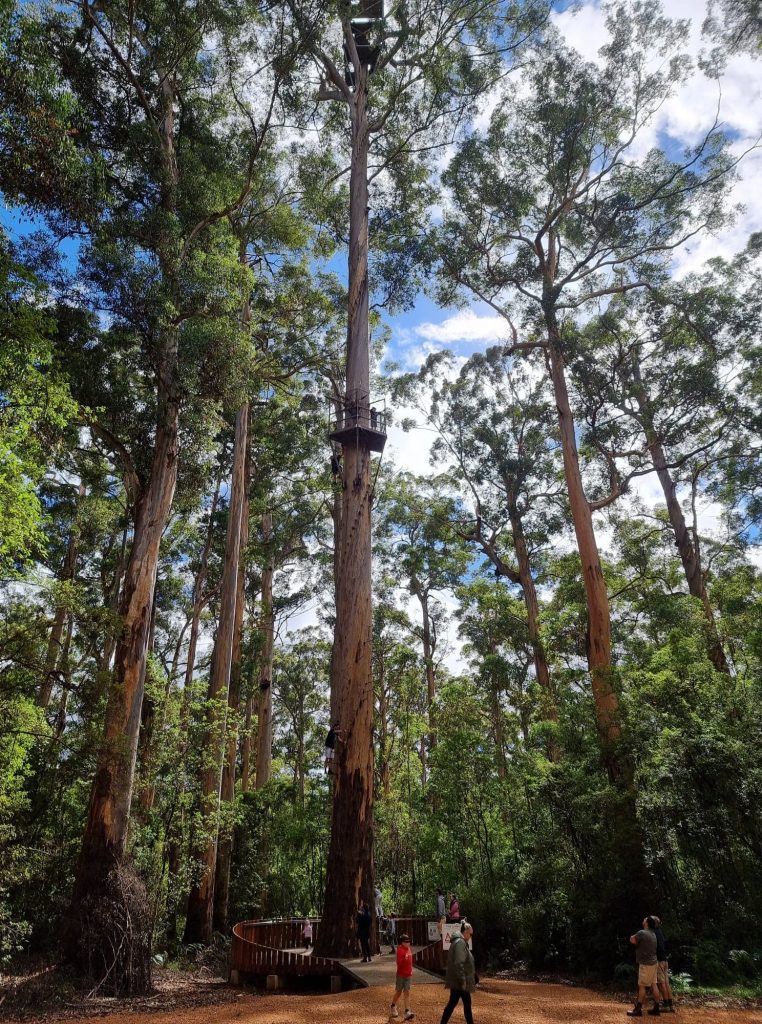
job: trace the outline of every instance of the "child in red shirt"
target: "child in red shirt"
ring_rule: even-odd
[[[411,989],[413,969],[413,953],[408,935],[401,935],[396,953],[396,974],[395,991],[390,1010],[390,1018],[398,1018],[397,1002],[403,994],[404,1014],[404,1021],[412,1020],[415,1015],[409,1008],[409,996]]]

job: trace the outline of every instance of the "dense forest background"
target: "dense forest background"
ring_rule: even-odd
[[[557,26],[565,4],[410,1],[389,7],[369,80],[372,394],[396,444],[373,462],[373,779],[376,875],[388,911],[431,913],[436,888],[457,891],[485,959],[608,974],[628,959],[627,938],[647,911],[659,913],[672,940],[673,967],[709,985],[762,975],[762,558],[762,238],[739,205],[737,187],[755,147],[717,113],[686,150],[654,125],[666,100],[701,73],[720,98],[727,65],[759,56],[758,3],[710,4],[698,59],[686,52],[702,25],[674,20],[653,0],[608,5],[606,43],[594,62],[575,52]],[[117,847],[125,905],[139,906],[151,952],[171,958],[182,944],[206,943],[205,906],[222,936],[241,918],[322,912],[330,830],[330,782],[322,761],[328,722],[341,495],[352,484],[326,434],[344,395],[350,189],[346,94],[357,56],[341,33],[358,10],[343,2],[64,2],[51,7],[0,0],[0,186],[6,202],[0,237],[0,962],[58,948],[98,858]],[[467,355],[431,345],[417,357],[404,350],[404,313],[425,300],[501,324],[495,344]],[[96,908],[76,937],[93,966]],[[732,228],[738,251],[718,256],[715,240]]]

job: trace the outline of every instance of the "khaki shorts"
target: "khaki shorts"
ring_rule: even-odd
[[[657,982],[660,986],[668,983],[668,961],[660,961],[657,965]]]
[[[640,964],[638,972],[638,985],[645,987],[650,987],[656,983],[657,971],[657,964],[655,963],[650,965]]]
[[[397,975],[395,982],[395,990],[399,992],[407,991],[411,991],[412,977],[404,977]]]

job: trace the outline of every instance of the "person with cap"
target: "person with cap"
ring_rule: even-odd
[[[404,1021],[412,1020],[415,1016],[409,1005],[413,971],[413,953],[408,935],[404,934],[400,936],[396,954],[396,971],[395,990],[390,1009],[390,1019],[399,1017],[397,1005],[401,995],[403,999],[404,1011]]]
[[[643,1005],[646,1000],[646,991],[650,986],[653,997],[653,1007],[646,1012],[651,1016],[660,1015],[660,994],[657,978],[658,967],[656,925],[653,916],[648,916],[643,921],[643,928],[630,937],[630,943],[636,947],[636,962],[638,966],[638,997],[633,1009],[627,1011],[627,1016],[632,1017],[643,1016]]]
[[[471,1003],[471,994],[476,988],[476,979],[474,959],[468,944],[473,934],[472,924],[463,919],[460,933],[455,933],[452,937],[447,962],[445,983],[450,991],[449,1000],[443,1011],[440,1024],[447,1024],[459,1000],[463,1003],[464,1016],[467,1024],[474,1024]]]

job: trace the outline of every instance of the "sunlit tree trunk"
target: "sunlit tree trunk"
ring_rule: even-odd
[[[331,674],[332,710],[342,732],[334,763],[332,821],[322,922],[315,948],[320,955],[351,956],[355,949],[354,916],[361,901],[373,906],[373,710],[371,618],[371,452],[363,446],[344,446],[344,484],[337,556],[336,616]],[[350,108],[351,132],[349,278],[346,404],[369,402],[368,275],[368,188],[367,175],[369,136],[367,108],[368,67],[355,68],[357,80]]]
[[[612,780],[622,776],[622,767],[615,751],[621,732],[618,698],[613,684],[611,660],[611,632],[609,603],[589,504],[585,495],[579,463],[574,422],[567,387],[561,337],[555,311],[549,302],[544,307],[548,336],[547,361],[554,392],[563,457],[564,473],[581,566],[588,614],[587,652],[597,727],[607,772]]]

